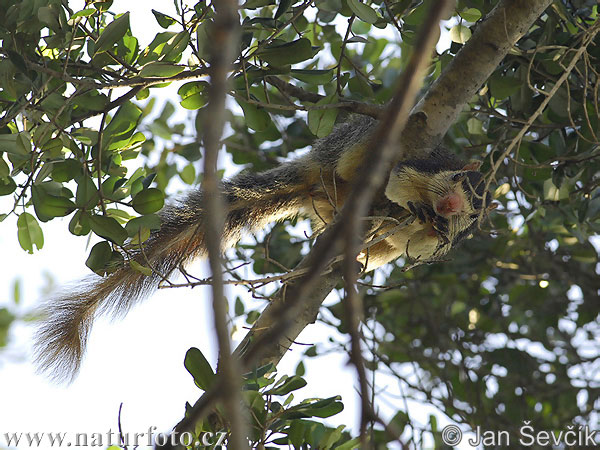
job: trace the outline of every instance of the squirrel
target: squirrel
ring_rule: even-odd
[[[445,149],[435,149],[428,158],[402,161],[391,172],[387,186],[376,196],[371,209],[368,240],[374,242],[359,254],[358,260],[365,273],[403,256],[425,262],[440,260],[454,246],[472,233],[491,203],[477,163],[464,163]],[[38,366],[57,379],[73,379],[78,371],[95,315],[106,313],[124,314],[134,304],[155,289],[161,281],[193,259],[206,254],[202,229],[203,217],[203,191],[195,188],[176,204],[167,206],[159,213],[161,221],[160,229],[152,231],[142,250],[139,245],[129,247],[124,256],[152,269],[152,275],[146,276],[126,262],[104,277],[95,276],[86,280],[73,292],[69,292],[47,302],[43,311],[44,319],[36,334],[34,352]],[[330,135],[316,141],[308,153],[272,169],[259,173],[243,172],[229,180],[222,181],[221,188],[226,208],[226,217],[222,237],[223,249],[234,246],[246,231],[260,230],[271,223],[300,215],[311,219],[313,230],[318,233],[324,229],[344,203],[367,155],[368,143],[377,123],[376,119],[360,116],[354,120],[338,125]],[[390,234],[397,225],[397,232]]]

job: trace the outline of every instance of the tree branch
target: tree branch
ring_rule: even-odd
[[[424,113],[425,123],[414,115],[407,125],[399,141],[408,157],[426,156],[441,140],[448,129],[457,119],[464,106],[485,82],[497,67],[508,52],[527,31],[533,23],[553,1],[551,0],[502,0],[478,26],[472,36],[452,60],[441,75],[433,84],[414,109],[413,113],[420,112]]]
[[[271,84],[284,93],[297,98],[300,100],[316,103],[325,98],[325,96],[307,91],[302,88],[286,82],[275,76],[270,75],[265,77],[265,81]],[[385,110],[383,106],[366,103],[348,99],[340,98],[338,102],[342,103],[338,107],[347,111],[369,116],[378,119]]]

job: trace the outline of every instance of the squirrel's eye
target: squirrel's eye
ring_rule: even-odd
[[[452,181],[456,182],[461,181],[466,177],[466,174],[463,172],[456,172],[452,177]]]

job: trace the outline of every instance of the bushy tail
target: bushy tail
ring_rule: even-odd
[[[159,282],[167,277],[175,270],[194,258],[203,256],[205,252],[203,225],[203,196],[200,190],[191,191],[179,204],[164,208],[161,212],[161,228],[151,234],[142,251],[132,248],[127,257],[152,268],[152,275],[147,276],[132,268],[128,262],[106,277],[93,276],[85,279],[73,290],[60,294],[45,304],[42,311],[44,317],[35,339],[34,353],[38,367],[55,379],[71,381],[77,374],[94,319],[97,315],[109,313],[119,317],[125,315],[132,306],[158,287]],[[235,245],[245,229],[249,231],[260,229],[270,222],[293,216],[299,212],[302,200],[298,194],[301,182],[293,162],[269,171],[257,174],[243,174],[223,183],[222,187],[227,209],[223,238],[223,248]]]

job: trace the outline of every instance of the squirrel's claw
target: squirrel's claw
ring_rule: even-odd
[[[422,202],[412,202],[408,201],[407,205],[411,213],[423,223],[431,223],[436,232],[447,242],[448,240],[447,235],[449,231],[449,223],[448,219],[436,213],[432,206]]]

